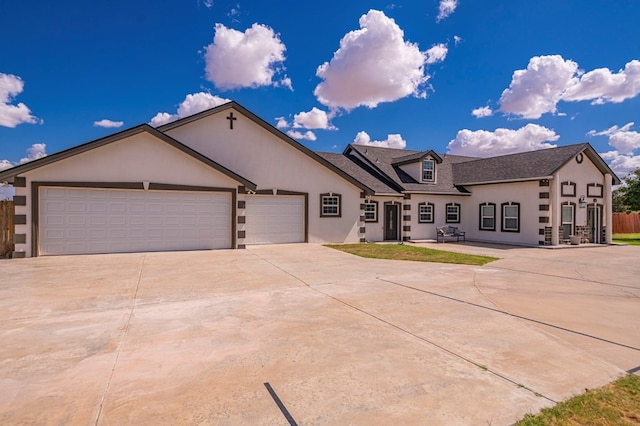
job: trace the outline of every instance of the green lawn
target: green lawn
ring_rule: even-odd
[[[622,243],[632,245],[640,245],[640,233],[636,233],[632,234],[613,234],[612,238],[614,243]]]
[[[429,262],[477,265],[482,265],[498,259],[494,257],[473,255],[438,250],[401,244],[370,244],[355,244],[325,245],[328,247],[363,257],[370,258]]]
[[[618,425],[640,425],[640,377],[630,374],[601,388],[589,390],[566,401],[560,403],[553,407],[544,409],[537,415],[527,415],[521,420],[515,424],[516,426],[579,425],[599,426]]]

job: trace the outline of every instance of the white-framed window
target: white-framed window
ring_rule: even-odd
[[[454,203],[450,203],[446,204],[446,223],[460,223],[460,204]]]
[[[561,226],[562,232],[561,239],[566,240],[570,239],[570,236],[574,234],[574,227],[575,209],[573,203],[566,203],[561,205]]]
[[[519,203],[512,202],[502,203],[502,232],[519,232],[520,230],[519,225],[520,207]]]
[[[366,201],[364,205],[364,210],[365,222],[378,222],[378,202],[376,201]]]
[[[328,193],[326,194],[320,194],[320,217],[341,217],[341,194]]]
[[[434,203],[419,203],[418,210],[419,219],[419,223],[434,223]]]
[[[486,230],[495,231],[495,217],[496,213],[495,209],[496,207],[495,203],[485,203],[480,205],[480,215],[479,226],[480,230]]]
[[[424,159],[422,162],[422,182],[435,182],[435,161],[431,159]]]

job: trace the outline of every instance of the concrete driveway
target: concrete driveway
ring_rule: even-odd
[[[446,244],[447,249],[494,254],[503,259],[482,267],[363,259],[316,245],[255,246],[246,250],[53,257],[0,261],[0,424],[215,424],[219,425],[360,424],[510,424],[526,414],[640,368],[640,247],[619,246],[553,250]]]

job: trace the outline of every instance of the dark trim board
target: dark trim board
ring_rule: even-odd
[[[40,217],[39,206],[39,188],[44,187],[69,188],[76,189],[80,188],[89,189],[112,189],[135,190],[144,191],[144,184],[141,182],[56,182],[36,181],[31,183],[31,213],[32,217],[31,224],[31,229],[32,233],[31,240],[32,243],[31,254],[33,258],[39,256],[39,222]],[[160,183],[155,183],[149,182],[148,190],[192,192],[228,192],[231,196],[231,248],[236,248],[237,243],[236,232],[237,227],[236,220],[237,213],[236,206],[237,195],[236,188],[207,187],[201,186],[179,185]]]

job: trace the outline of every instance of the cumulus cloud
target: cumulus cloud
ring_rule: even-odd
[[[96,127],[113,128],[118,128],[123,126],[124,122],[122,121],[114,121],[107,119],[102,119],[104,120],[94,121],[93,125]]]
[[[419,50],[417,45],[404,40],[404,31],[381,11],[371,10],[359,19],[360,29],[349,32],[341,39],[339,49],[335,52],[330,62],[326,62],[318,67],[316,75],[323,80],[315,89],[314,93],[320,103],[331,108],[348,110],[361,106],[372,108],[383,102],[391,102],[412,95],[418,97],[426,97],[423,87],[429,77],[424,75],[425,54]]]
[[[285,117],[276,117],[275,119],[277,120],[276,127],[279,129],[285,129],[289,127],[289,124]]]
[[[0,160],[0,171],[11,168],[15,166],[29,162],[46,156],[46,144],[42,143],[36,143],[27,149],[27,155],[16,163],[5,159]]]
[[[215,32],[213,43],[205,47],[205,65],[206,78],[219,88],[225,90],[249,87],[253,88],[274,85],[292,88],[291,81],[288,77],[284,76],[280,80],[274,81],[274,76],[284,71],[282,64],[285,59],[284,53],[286,48],[276,33],[268,26],[255,23],[244,32],[226,27],[218,22],[215,27]]]
[[[450,141],[447,147],[449,153],[459,155],[464,155],[476,157],[487,157],[556,147],[556,145],[548,143],[558,140],[559,136],[553,130],[534,124],[530,123],[525,126],[516,130],[499,128],[494,131],[479,130],[473,131],[465,129],[461,130],[457,133],[456,138]]]
[[[427,64],[431,64],[444,61],[448,52],[448,49],[445,44],[440,43],[440,44],[435,45],[426,51],[425,54],[426,59],[425,62]]]
[[[31,147],[27,149],[27,156],[19,160],[19,164],[23,164],[32,161],[46,156],[46,144],[42,143],[35,143]]]
[[[42,122],[38,118],[32,115],[30,110],[23,102],[16,105],[11,104],[14,98],[24,90],[24,83],[22,79],[16,75],[0,73],[0,126],[13,128],[22,123],[28,123],[33,124]]]
[[[438,22],[448,17],[454,12],[458,5],[458,0],[440,0],[439,7],[439,12],[436,21]]]
[[[406,141],[402,138],[400,134],[389,134],[386,140],[378,141],[372,141],[369,135],[365,131],[361,131],[357,133],[357,134],[353,142],[354,144],[370,146],[379,147],[400,149],[404,149],[406,146]]]
[[[491,108],[487,106],[483,106],[472,110],[471,114],[477,118],[489,117],[489,116],[493,115],[493,112]]]
[[[304,133],[298,131],[292,130],[288,131],[286,134],[295,139],[315,141],[317,139],[315,134],[313,132],[309,131],[308,131]]]
[[[326,112],[315,107],[313,107],[311,111],[307,112],[301,112],[294,116],[293,128],[319,129],[325,129],[334,130],[335,128],[329,121],[329,117]]]
[[[559,55],[551,55],[549,56],[538,56],[531,58],[526,70],[516,70],[513,74],[511,83],[509,88],[504,90],[500,99],[501,111],[519,116],[523,118],[534,119],[540,118],[542,114],[550,112],[554,114],[557,110],[556,106],[568,86],[575,84],[578,67],[576,62],[569,60],[565,60]]]
[[[640,133],[631,130],[635,122],[630,122],[621,127],[615,125],[605,130],[598,132],[592,130],[587,133],[588,136],[609,136],[609,145],[615,148],[617,152],[627,155],[632,154],[634,150],[640,148]]]
[[[454,42],[455,46],[458,46],[463,41],[462,37],[455,35],[454,36]]]
[[[536,119],[547,113],[557,113],[557,104],[561,101],[584,101],[591,100],[593,104],[601,104],[609,102],[619,103],[636,96],[640,93],[640,61],[633,60],[626,64],[625,68],[614,74],[608,68],[601,68],[585,73],[578,68],[578,64],[571,60],[566,60],[559,55],[532,57],[526,69],[515,71],[509,88],[504,90],[500,99],[500,110],[505,113],[529,119]]]
[[[600,154],[602,158],[608,161],[611,168],[618,177],[623,177],[631,173],[640,168],[640,155],[629,155],[620,153],[616,150]]]
[[[211,108],[230,102],[230,100],[216,96],[203,92],[189,94],[186,96],[183,102],[179,104],[176,114],[172,114],[165,112],[160,112],[151,119],[149,124],[155,127],[186,117]]]
[[[576,83],[567,89],[563,95],[562,99],[566,101],[579,101],[592,100],[592,104],[600,104],[608,102],[619,103],[636,96],[640,93],[640,61],[636,60],[632,60],[626,64],[625,68],[615,73],[606,68],[599,68],[581,75]]]
[[[0,171],[14,167],[14,164],[9,161],[5,159],[4,160],[0,160]]]

